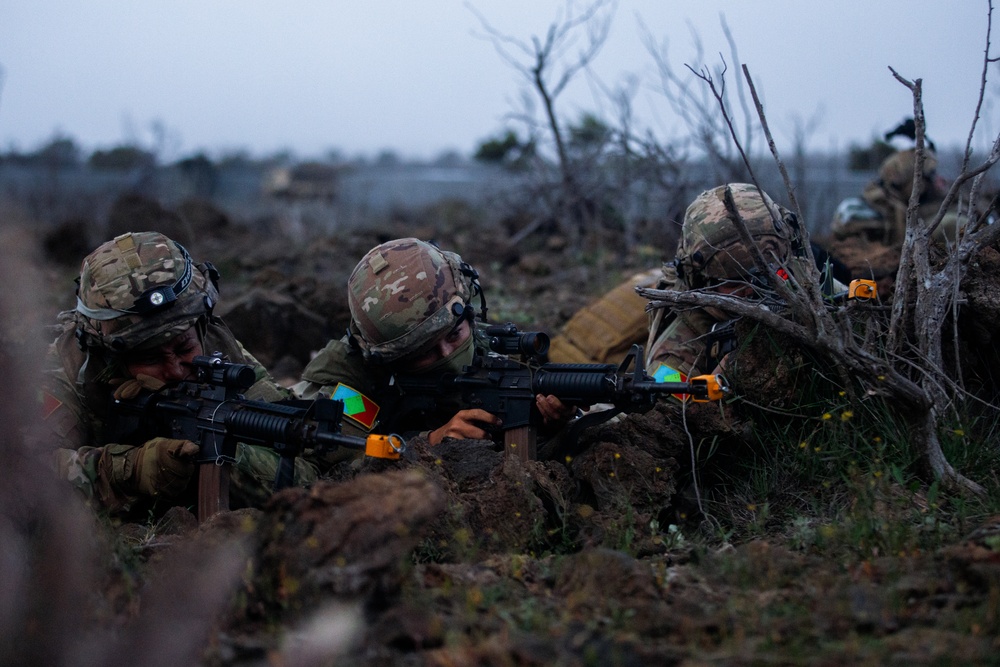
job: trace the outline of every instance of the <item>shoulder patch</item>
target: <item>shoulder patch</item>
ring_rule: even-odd
[[[344,415],[363,427],[370,431],[373,427],[380,408],[374,401],[355,389],[342,383],[338,383],[330,395],[330,399],[342,401],[344,405]]]
[[[659,383],[674,382],[686,382],[689,378],[682,373],[661,362],[657,366],[651,374],[654,380]],[[680,400],[687,400],[687,394],[674,394],[672,395]]]
[[[57,409],[63,405],[62,401],[58,400],[54,395],[44,390],[42,400],[42,418],[46,419],[54,413]]]
[[[661,383],[668,382],[683,382],[688,379],[685,375],[663,363],[659,363],[655,370],[651,374],[656,381]]]

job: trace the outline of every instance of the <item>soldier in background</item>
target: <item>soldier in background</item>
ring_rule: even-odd
[[[663,264],[663,277],[657,287],[661,289],[710,291],[756,299],[767,286],[767,277],[760,275],[750,250],[743,241],[724,204],[724,195],[727,188],[731,191],[735,207],[772,271],[780,275],[784,271],[794,271],[793,259],[801,255],[798,226],[795,216],[752,184],[728,184],[703,192],[687,207],[675,259]],[[657,309],[650,314],[646,354],[647,371],[659,381],[682,381],[691,376],[717,372],[722,355],[712,350],[710,339],[714,327],[731,319],[729,315],[715,307]]]
[[[855,211],[850,217],[841,213],[835,217],[832,230],[838,238],[861,234],[872,240],[888,245],[901,243],[905,235],[906,212],[913,189],[916,155],[913,148],[891,154],[880,166],[878,177],[867,185],[862,194],[863,202],[870,207],[870,211]],[[919,201],[918,216],[930,221],[937,213],[948,190],[948,182],[937,173],[938,158],[930,151],[926,151],[924,157],[922,174],[923,186]],[[939,236],[955,229],[957,218],[956,213],[950,210],[939,228]]]
[[[876,178],[866,185],[861,198],[849,198],[838,206],[831,228],[837,238],[859,235],[886,245],[901,244],[904,238],[906,227],[906,213],[913,191],[916,169],[916,149],[898,150],[882,161]],[[937,172],[938,164],[934,143],[928,139],[920,179],[921,185],[917,215],[928,222],[937,214],[950,186],[949,182]],[[947,211],[937,231],[936,238],[953,238],[958,222],[956,210]],[[901,136],[915,141],[915,123],[911,117],[885,135],[885,141]]]
[[[143,516],[156,507],[194,503],[197,443],[160,437],[141,443],[118,442],[112,400],[133,398],[144,390],[154,390],[192,377],[191,361],[198,355],[220,352],[230,361],[255,366],[257,381],[246,393],[248,398],[270,402],[290,397],[288,393],[273,382],[265,369],[248,353],[213,311],[218,301],[218,273],[211,264],[195,264],[183,246],[157,232],[129,232],[103,244],[84,259],[78,281],[76,309],[59,314],[60,335],[50,347],[43,387],[43,416],[37,438],[55,448],[59,476],[72,481],[95,505],[112,513]],[[269,495],[280,457],[268,448],[239,444],[231,480],[231,495],[235,506],[261,504]],[[317,477],[316,467],[297,457],[294,483],[307,484]]]
[[[398,412],[401,397],[392,380],[396,373],[425,374],[462,373],[463,367],[471,363],[476,350],[488,351],[488,343],[477,325],[474,297],[480,298],[479,320],[485,322],[485,300],[477,271],[456,254],[411,237],[386,242],[370,250],[358,264],[348,279],[348,300],[352,317],[347,336],[329,342],[308,365],[293,390],[301,398],[329,397],[345,401],[344,432],[364,436],[379,426],[379,431],[424,436],[434,446],[447,437],[463,439],[490,439],[490,430],[502,426],[496,416],[482,409],[463,409],[458,402],[442,397],[434,411],[403,415]],[[557,431],[576,411],[551,396],[537,396],[536,405],[545,423],[541,433]]]

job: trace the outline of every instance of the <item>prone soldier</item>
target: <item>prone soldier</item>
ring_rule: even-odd
[[[78,281],[76,309],[59,314],[59,335],[50,347],[43,378],[43,420],[34,436],[54,447],[59,477],[68,479],[96,505],[114,514],[143,515],[156,507],[193,504],[198,444],[188,440],[156,436],[142,442],[122,441],[115,403],[194,378],[193,359],[216,351],[234,363],[246,364],[254,369],[254,381],[245,393],[248,398],[271,402],[288,398],[289,393],[274,383],[266,370],[248,353],[220,318],[212,314],[218,302],[218,273],[210,263],[196,264],[182,245],[157,232],[127,232],[101,245],[84,259]],[[269,497],[281,457],[270,448],[240,444],[237,448],[230,487],[235,506],[257,506]],[[295,462],[294,484],[308,484],[317,478],[317,466],[299,457]]]
[[[716,187],[699,194],[685,211],[680,239],[674,259],[665,263],[659,289],[712,291],[756,300],[767,291],[767,277],[760,275],[751,251],[744,241],[724,202],[726,190],[730,190],[736,210],[746,225],[747,230],[768,264],[768,270],[781,277],[797,272],[796,265],[804,256],[798,221],[794,213],[774,202],[767,194],[753,185],[736,183]],[[728,349],[726,336],[718,336],[719,328],[732,319],[728,314],[716,308],[698,307],[686,309],[658,309],[650,314],[646,360],[649,371],[659,381],[679,381],[693,375],[719,372],[718,366]],[[827,262],[820,267],[824,293],[831,294],[847,290],[833,275],[834,267]]]
[[[364,435],[377,428],[407,436],[424,435],[433,446],[446,438],[490,439],[490,431],[501,426],[500,419],[483,408],[463,408],[459,397],[440,397],[433,408],[417,413],[400,414],[402,395],[393,378],[400,373],[431,378],[449,373],[458,374],[473,361],[476,350],[489,351],[485,329],[486,303],[478,272],[458,255],[415,238],[401,238],[374,247],[360,260],[348,280],[348,300],[352,318],[347,335],[329,342],[309,364],[293,390],[301,398],[325,396],[344,401],[344,432]],[[542,437],[558,431],[577,411],[553,396],[537,395],[534,401],[543,421]],[[478,313],[474,302],[478,298]]]

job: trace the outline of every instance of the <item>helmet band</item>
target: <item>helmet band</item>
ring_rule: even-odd
[[[184,258],[185,265],[184,272],[173,285],[158,286],[148,289],[136,299],[131,307],[126,309],[92,308],[86,306],[78,295],[76,311],[93,320],[104,321],[112,320],[124,315],[137,315],[144,316],[158,311],[172,305],[189,286],[192,280],[193,273],[191,256],[181,244],[174,242]]]

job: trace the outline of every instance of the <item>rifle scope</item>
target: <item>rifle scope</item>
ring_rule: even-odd
[[[495,352],[506,355],[513,355],[517,354],[529,356],[541,356],[548,353],[550,342],[549,336],[542,332],[519,332],[514,324],[509,322],[502,325],[491,325],[486,327],[485,332],[489,342],[490,349]]]
[[[196,375],[199,381],[221,386],[238,389],[246,389],[253,385],[256,380],[256,373],[253,366],[225,361],[218,353],[210,356],[196,356],[192,361]]]

